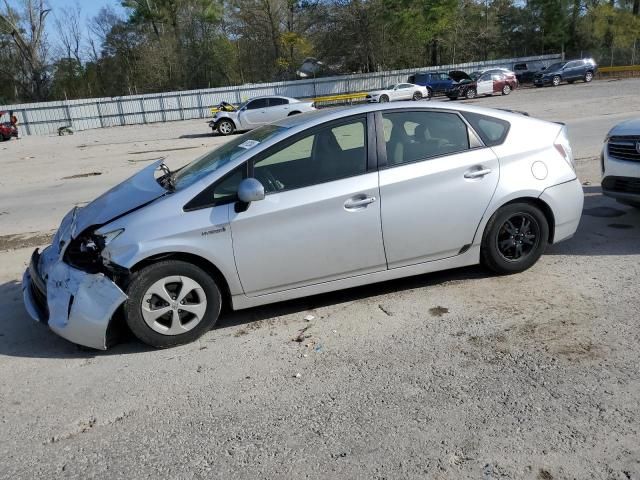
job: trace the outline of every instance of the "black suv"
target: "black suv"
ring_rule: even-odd
[[[537,88],[546,85],[550,85],[557,86],[564,81],[571,83],[578,80],[582,80],[586,82],[591,82],[597,70],[597,64],[591,59],[581,59],[561,62],[553,64],[548,67],[534,76],[534,84]]]

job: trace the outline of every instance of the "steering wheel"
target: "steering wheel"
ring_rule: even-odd
[[[267,192],[276,192],[283,189],[284,187],[281,182],[278,181],[268,168],[263,168],[260,173],[264,176],[264,181],[266,185]]]

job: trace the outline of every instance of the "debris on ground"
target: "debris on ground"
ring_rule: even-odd
[[[312,326],[309,325],[298,331],[297,335],[291,339],[291,340],[300,343],[302,343],[306,338],[310,338],[311,335],[305,335],[306,331]]]
[[[62,126],[58,128],[58,135],[60,136],[69,135],[73,135],[74,133],[71,127],[69,126]]]
[[[384,307],[380,304],[379,303],[378,307],[385,315],[389,316],[393,316],[393,313]]]
[[[445,307],[440,306],[436,306],[429,309],[429,313],[433,316],[440,317],[445,314],[449,312],[449,309]]]
[[[301,377],[301,373],[296,373],[294,376],[295,378],[299,378]]]
[[[308,315],[304,317],[304,320],[308,322],[314,320],[315,317],[312,315]]]

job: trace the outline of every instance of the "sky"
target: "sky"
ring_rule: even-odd
[[[83,25],[85,28],[85,35],[89,35],[86,25],[89,19],[93,18],[99,11],[102,7],[111,5],[117,11],[124,12],[120,0],[46,0],[47,4],[52,11],[47,19],[47,35],[54,48],[59,41],[59,36],[56,24],[56,18],[63,20],[63,12],[65,8],[75,8],[76,5],[80,5],[83,19]],[[19,0],[9,0],[9,4],[16,5]]]

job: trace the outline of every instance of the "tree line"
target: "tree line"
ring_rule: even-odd
[[[602,65],[639,64],[640,42],[640,0],[121,0],[122,10],[105,7],[93,18],[86,19],[80,6],[52,11],[45,0],[17,0],[12,5],[6,0],[0,10],[0,104],[119,95],[204,88],[336,74],[375,71],[564,52],[567,58],[591,56]],[[46,31],[56,31],[55,40]]]

